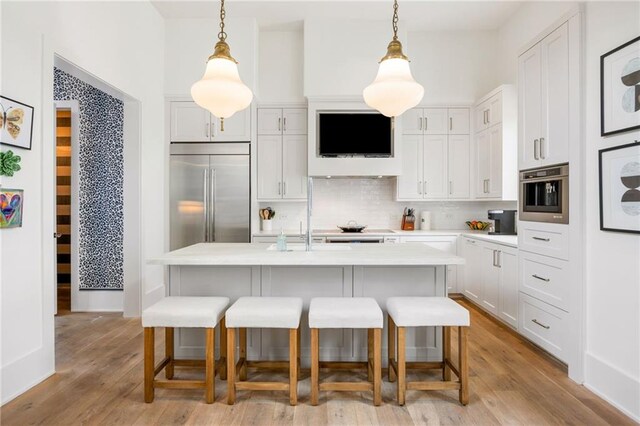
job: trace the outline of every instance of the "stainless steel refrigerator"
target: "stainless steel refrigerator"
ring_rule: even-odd
[[[200,242],[250,242],[250,147],[248,143],[216,143],[206,144],[184,143],[173,143],[170,149],[170,240],[171,251]]]

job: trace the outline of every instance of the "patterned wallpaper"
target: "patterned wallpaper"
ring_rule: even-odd
[[[77,78],[55,67],[54,72],[54,100],[75,100],[79,102],[80,127],[78,155],[79,160],[79,290],[123,290],[123,284],[123,148],[124,143],[123,134],[123,102],[105,93]]]

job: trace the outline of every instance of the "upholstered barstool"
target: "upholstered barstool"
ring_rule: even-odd
[[[226,315],[227,337],[227,369],[228,405],[234,405],[236,396],[236,390],[278,390],[289,391],[291,405],[297,405],[297,384],[299,373],[300,322],[303,303],[301,298],[289,297],[241,297],[228,309]],[[266,328],[289,329],[289,361],[248,361],[246,353],[247,342],[246,331],[252,328]],[[253,382],[247,381],[247,367],[289,368],[289,382]],[[236,328],[239,333],[239,339],[240,353],[237,365],[235,361],[235,342]],[[239,381],[236,381],[236,371],[239,372]]]
[[[381,334],[383,326],[383,313],[374,298],[356,297],[352,298],[348,297],[338,298],[328,297],[326,298],[315,298],[311,300],[309,311],[309,326],[311,330],[311,405],[318,405],[319,391],[372,391],[374,405],[379,406],[381,402]],[[367,362],[358,363],[330,362],[320,362],[319,355],[319,329],[368,329],[368,349]],[[367,368],[368,376],[368,382],[319,382],[319,370],[320,366],[327,368],[342,366]]]
[[[387,300],[388,324],[388,363],[389,381],[397,381],[397,396],[399,405],[404,405],[406,390],[438,390],[455,389],[459,390],[459,401],[466,406],[468,402],[468,359],[467,334],[470,323],[469,312],[464,308],[454,301],[446,297],[394,297]],[[407,327],[426,327],[429,326],[443,326],[443,347],[442,362],[406,362],[406,354],[405,332]],[[443,381],[424,381],[406,382],[406,368],[427,369],[443,369]],[[451,327],[458,327],[459,362],[456,368],[451,361]],[[451,380],[451,371],[457,376],[459,380]],[[397,362],[395,350],[397,344]]]
[[[144,328],[144,396],[145,402],[149,403],[153,401],[155,388],[189,389],[198,388],[205,388],[206,403],[213,403],[215,396],[215,363],[214,359],[215,349],[215,327],[220,323],[222,337],[226,333],[224,321],[225,311],[229,303],[229,299],[225,297],[166,297],[145,310],[142,315],[142,324]],[[175,327],[186,328],[203,328],[205,332],[205,360],[175,360],[174,355],[174,331]],[[205,380],[173,380],[175,367],[205,367]],[[155,366],[155,327],[165,327],[165,357],[159,364]],[[220,364],[219,368],[224,368],[224,355],[226,351],[224,344],[224,339],[221,339]],[[155,380],[156,375],[164,368],[166,380]]]

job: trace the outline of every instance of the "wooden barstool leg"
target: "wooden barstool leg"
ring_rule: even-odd
[[[236,377],[235,368],[235,329],[229,327],[227,330],[227,401],[229,405],[234,405],[236,397],[235,388],[235,375]]]
[[[390,383],[396,381],[397,377],[395,370],[392,368],[392,364],[396,359],[396,351],[395,328],[395,324],[391,316],[388,316],[388,379]]]
[[[405,405],[406,381],[406,361],[405,354],[406,352],[405,327],[397,327],[397,333],[398,337],[397,346],[397,389],[398,405]]]
[[[155,329],[152,327],[145,327],[144,330],[144,399],[146,403],[151,403],[154,399],[154,380],[155,374],[154,372],[155,368],[154,364],[155,360],[154,343],[155,345],[154,338]]]
[[[375,406],[379,406],[382,400],[381,393],[382,380],[381,375],[381,339],[382,329],[377,328],[373,330],[373,383],[374,387],[373,392],[373,401]]]
[[[319,329],[313,328],[309,331],[311,331],[311,393],[310,397],[311,401],[311,405],[315,406],[318,405],[319,381]]]
[[[469,401],[468,367],[468,346],[467,342],[468,334],[468,327],[462,326],[458,328],[459,350],[459,361],[460,385],[459,398],[462,405],[467,405]]]
[[[443,364],[444,362],[443,371],[443,381],[451,381],[451,371],[446,362],[447,360],[451,361],[451,327],[444,326],[442,331],[443,335]]]
[[[247,379],[247,328],[239,328],[239,343],[240,349],[239,358],[244,360],[244,361],[240,368],[239,373],[239,381],[246,381]]]
[[[215,328],[208,328],[205,330],[206,338],[205,374],[205,389],[206,403],[209,404],[213,403],[215,399],[215,362],[214,358],[215,348]]]
[[[174,375],[174,327],[165,327],[165,355],[169,360],[169,361],[165,368],[165,376],[167,380],[173,379]]]
[[[367,355],[368,353],[367,364],[367,376],[369,382],[373,382],[374,378],[373,370],[374,354],[374,336],[373,329],[367,329],[367,344],[368,348]]]
[[[302,379],[301,378],[301,327],[299,326],[297,330],[297,370],[298,380]]]
[[[220,346],[219,351],[220,355],[219,370],[220,380],[226,380],[227,375],[226,372],[227,367],[226,363],[227,353],[227,335],[226,322],[224,316],[220,322]]]
[[[289,329],[289,385],[290,401],[290,405],[294,406],[297,405],[297,390],[298,368],[298,356],[297,352],[298,345],[297,341],[298,331],[297,329]]]

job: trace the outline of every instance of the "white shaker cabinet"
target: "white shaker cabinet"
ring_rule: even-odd
[[[476,199],[516,200],[518,184],[517,153],[517,117],[516,110],[517,102],[516,89],[511,85],[502,85],[481,99],[475,107],[476,118],[475,149],[473,186]]]
[[[520,56],[518,60],[519,84],[519,169],[526,169],[567,162],[569,154],[570,98],[569,89],[571,68],[570,61],[570,49],[569,24],[565,23]]]
[[[457,236],[448,236],[444,235],[440,236],[435,236],[424,235],[420,236],[385,237],[384,242],[387,243],[420,243],[425,244],[433,248],[453,254],[457,254]],[[457,281],[457,265],[449,265],[447,268],[447,276],[446,278],[448,293],[454,293],[458,292]]]
[[[461,199],[470,199],[470,175],[471,147],[469,135],[470,124],[469,108],[460,107],[456,108],[417,108],[407,111],[402,118],[403,129],[402,142],[402,174],[398,176],[396,196],[398,200],[426,200]]]
[[[466,297],[488,312],[514,328],[518,327],[519,292],[518,279],[518,249],[503,245],[479,240],[468,237],[463,237],[462,248],[462,255],[465,259],[463,284],[464,288],[463,293]]]
[[[307,198],[307,162],[306,109],[260,108],[258,112],[257,169],[258,190],[257,195],[258,200],[276,200],[281,199],[302,200]]]
[[[170,139],[172,143],[187,142],[239,142],[251,140],[251,115],[250,108],[237,112],[231,117],[224,120],[224,126],[221,119],[215,117],[192,101],[171,101],[170,106]]]

